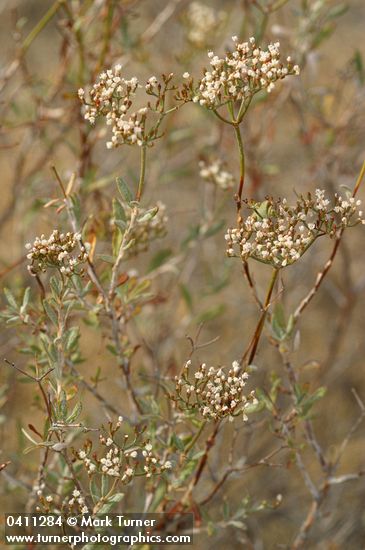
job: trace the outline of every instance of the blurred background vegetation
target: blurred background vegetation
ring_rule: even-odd
[[[233,34],[243,40],[254,34],[263,44],[280,39],[284,53],[293,57],[303,69],[299,79],[286,79],[272,95],[259,97],[245,121],[243,131],[247,160],[247,196],[262,200],[267,194],[295,198],[294,193],[323,188],[331,192],[354,184],[365,153],[364,78],[364,35],[365,5],[363,0],[334,1],[316,0],[289,0],[285,2],[257,2],[249,0],[202,1],[208,11],[196,12],[188,0],[93,0],[60,2],[28,0],[3,0],[0,7],[1,109],[0,146],[1,155],[0,266],[1,284],[18,294],[25,285],[38,290],[26,269],[24,244],[42,232],[47,234],[66,220],[43,205],[60,193],[50,166],[54,165],[65,180],[75,171],[80,199],[91,237],[96,236],[98,252],[107,252],[109,232],[107,224],[117,174],[136,182],[139,167],[137,152],[128,146],[106,153],[105,142],[82,121],[76,90],[93,82],[99,71],[120,61],[125,74],[143,79],[160,72],[198,75],[207,63],[207,49],[222,52]],[[220,157],[237,179],[239,169],[233,134],[205,111],[190,105],[168,118],[164,136],[148,154],[145,204],[161,199],[168,206],[168,235],[152,244],[149,251],[125,264],[128,274],[143,273],[165,257],[167,264],[151,282],[153,297],[129,326],[131,342],[140,347],[135,358],[136,371],[175,375],[191,351],[185,335],[193,336],[202,322],[201,340],[220,339],[198,352],[198,358],[212,364],[228,364],[241,356],[259,314],[242,274],[241,262],[225,258],[224,232],[236,214],[232,190],[222,191],[199,177],[199,160]],[[351,388],[365,400],[364,355],[364,295],[365,283],[364,234],[358,227],[344,238],[333,269],[301,321],[292,358],[303,381],[313,388],[325,386],[328,392],[315,408],[314,429],[328,456],[334,455],[360,412]],[[285,548],[305,516],[310,499],[296,468],[289,459],[285,468],[263,468],[230,479],[216,501],[217,510],[224,502],[232,506],[248,494],[256,500],[271,499],[282,493],[284,502],[274,511],[264,511],[247,519],[247,534],[233,528],[217,531],[214,544],[232,548],[258,548]],[[11,476],[1,490],[4,511],[23,510],[22,483],[28,483],[22,467],[36,473],[36,456],[21,454],[25,444],[19,428],[39,414],[29,387],[12,371],[2,366],[1,462],[11,460]],[[365,543],[364,483],[360,480],[332,489],[307,548],[359,550]],[[100,368],[102,381],[97,385],[117,406],[123,402],[123,393],[113,376],[113,359],[105,354],[104,335],[93,328],[93,318],[81,326],[84,362],[79,369],[89,382]],[[330,253],[331,243],[319,241],[303,259],[285,272],[283,302],[288,315],[312,285]],[[239,429],[236,453],[252,461],[270,452],[270,424],[248,425]],[[274,376],[282,376],[282,364],[273,347],[261,344],[256,359],[255,385],[270,388]],[[364,431],[361,427],[349,441],[339,473],[364,469]],[[1,355],[22,365],[21,344],[17,331],[1,328]],[[103,420],[103,413],[86,392],[84,412],[92,425]],[[269,274],[269,268],[252,266],[253,275],[263,292]],[[213,477],[221,468],[225,437],[221,438],[211,467]],[[304,448],[303,456],[313,477],[321,475],[311,451]],[[197,536],[196,548],[208,548],[211,543]]]

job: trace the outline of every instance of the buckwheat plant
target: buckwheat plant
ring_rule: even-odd
[[[139,185],[136,197],[137,203],[140,199],[143,189],[145,173],[146,149],[153,146],[156,140],[160,138],[159,130],[162,122],[167,115],[175,110],[177,106],[169,108],[166,106],[168,93],[176,89],[172,83],[173,73],[162,75],[160,82],[155,76],[150,77],[145,84],[141,85],[136,77],[127,80],[122,76],[122,66],[118,65],[101,73],[98,80],[91,89],[89,95],[89,100],[85,99],[86,95],[83,88],[78,89],[78,95],[84,106],[84,118],[93,125],[98,117],[105,118],[106,126],[111,126],[112,135],[110,140],[105,143],[108,150],[123,145],[138,145],[141,149],[141,164]],[[132,110],[139,89],[143,89],[147,97],[143,106],[136,110]]]
[[[4,49],[5,69],[0,72],[1,146],[7,152],[3,181],[5,208],[0,214],[2,237],[0,277],[4,283],[4,301],[0,311],[3,367],[0,388],[0,432],[4,444],[0,454],[1,495],[6,511],[63,515],[119,513],[162,513],[156,533],[190,536],[184,513],[194,517],[194,548],[287,548],[291,550],[363,547],[363,487],[360,481],[365,471],[359,428],[365,419],[362,359],[365,351],[361,329],[364,281],[361,185],[365,172],[363,163],[365,83],[357,20],[335,35],[343,7],[323,0],[231,2],[155,2],[58,0],[36,10],[2,8],[14,46]],[[321,48],[332,32],[333,43],[326,50]],[[352,48],[341,46],[346,35]]]
[[[248,42],[239,42],[238,37],[232,36],[233,50],[228,52],[221,58],[212,51],[208,53],[211,69],[203,71],[203,77],[196,82],[188,73],[184,73],[184,77],[189,81],[177,91],[177,99],[185,103],[192,101],[213,112],[222,122],[233,126],[239,148],[240,158],[240,183],[237,194],[237,208],[241,202],[244,180],[245,160],[240,126],[254,97],[260,92],[272,92],[278,82],[289,76],[298,75],[300,71],[299,66],[293,63],[291,57],[287,57],[286,63],[281,62],[280,51],[280,43],[276,42],[268,45],[267,49],[262,49],[256,42],[255,38],[251,37]]]
[[[299,75],[300,69],[288,56],[285,65],[280,61],[280,43],[269,44],[266,50],[258,46],[254,37],[243,43],[233,36],[234,49],[221,58],[209,51],[211,70],[205,70],[202,78],[197,83],[187,72],[182,76],[189,81],[181,87],[177,95],[178,101],[196,103],[214,113],[220,122],[234,127],[240,162],[240,176],[236,194],[237,228],[227,230],[226,236],[228,257],[237,256],[242,259],[244,273],[262,313],[247,347],[236,367],[244,366],[248,369],[255,359],[262,333],[268,317],[272,324],[272,344],[278,349],[288,373],[294,406],[293,417],[282,418],[276,401],[281,381],[277,377],[268,396],[261,395],[261,404],[270,411],[281,426],[279,430],[287,444],[291,447],[291,435],[300,418],[304,421],[306,438],[317,454],[328,483],[333,470],[325,458],[315,435],[308,413],[315,401],[324,395],[324,388],[319,388],[310,396],[302,389],[289,358],[290,342],[296,324],[302,313],[316,294],[324,278],[331,267],[345,230],[360,223],[365,224],[360,208],[361,202],[356,196],[365,171],[365,163],[352,192],[348,190],[345,197],[337,193],[329,200],[322,189],[316,189],[315,194],[299,195],[296,203],[290,205],[286,197],[275,199],[269,196],[262,202],[243,198],[245,175],[245,161],[244,146],[240,127],[255,96],[262,92],[271,93],[278,82],[289,76]],[[281,270],[296,263],[318,238],[327,235],[334,240],[333,250],[323,269],[318,274],[314,285],[287,320],[281,304],[277,304],[273,314],[269,314],[277,281]],[[217,419],[229,414],[240,403],[232,396],[229,381],[237,380],[238,387],[243,387],[240,381],[229,373],[226,381],[226,375],[211,368],[206,374],[204,363],[195,374],[195,383],[190,382],[188,377],[184,375],[176,380],[177,399],[187,410],[197,408],[204,417]],[[296,449],[295,458],[307,486],[313,497],[313,505],[292,544],[293,549],[302,548],[318,513],[318,499],[324,498],[326,484],[317,490],[302,460],[300,452]],[[248,264],[249,258],[272,266],[272,273],[264,301],[260,300]],[[252,392],[249,410],[260,411],[260,403]],[[361,413],[359,423],[363,417],[364,406],[360,400]],[[216,430],[208,444],[214,446]],[[242,412],[246,420],[245,405]],[[236,393],[238,389],[233,383],[233,388]],[[248,215],[242,210],[245,205]]]

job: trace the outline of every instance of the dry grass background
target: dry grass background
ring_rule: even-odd
[[[300,192],[318,187],[337,188],[342,184],[352,185],[364,156],[364,113],[352,99],[346,69],[356,49],[365,56],[364,32],[365,6],[363,0],[349,0],[347,12],[336,21],[335,31],[308,60],[296,92],[301,101],[301,110],[315,135],[310,146],[305,146],[297,111],[284,92],[277,113],[270,121],[270,103],[255,106],[243,130],[248,142],[249,183],[257,167],[260,184],[252,192],[258,199],[268,194],[292,196],[294,189]],[[67,127],[67,111],[79,109],[73,94],[78,76],[64,77],[64,86],[47,107],[51,109],[33,133],[23,120],[35,121],[35,103],[42,111],[42,97],[53,86],[59,74],[60,21],[56,16],[34,41],[26,55],[29,87],[24,86],[25,73],[16,73],[4,90],[0,108],[5,113],[1,129],[1,213],[8,219],[1,225],[0,256],[1,284],[15,288],[31,284],[23,262],[7,270],[22,257],[24,244],[41,231],[51,231],[55,224],[54,215],[39,206],[41,200],[56,196],[57,189],[49,164],[54,163],[63,176],[79,168],[79,127]],[[216,218],[226,223],[215,236],[196,245],[182,271],[180,280],[189,288],[192,304],[190,310],[178,287],[168,275],[154,281],[154,291],[159,298],[131,326],[132,339],[139,341],[142,335],[152,354],[141,351],[137,361],[147,370],[162,366],[174,374],[190,351],[185,335],[195,333],[200,320],[207,316],[201,335],[206,341],[219,335],[219,340],[198,354],[207,362],[227,364],[243,352],[258,313],[243,279],[239,262],[225,259],[223,233],[235,210],[230,193],[220,193],[216,199],[221,204]],[[293,356],[294,364],[303,366],[301,375],[312,387],[327,386],[328,392],[315,408],[314,430],[329,456],[333,455],[360,412],[351,388],[365,400],[364,355],[365,266],[363,229],[357,228],[345,237],[331,272],[300,323],[300,346]],[[164,141],[157,143],[149,156],[146,202],[161,198],[168,205],[169,232],[163,242],[154,243],[150,252],[127,265],[141,273],[159,247],[177,250],[182,239],[204,214],[209,217],[213,202],[211,191],[199,178],[198,160],[204,152],[222,155],[235,175],[239,171],[233,135],[205,113],[189,105],[169,120]],[[182,15],[190,2],[176,2],[174,14],[150,42],[135,50],[129,49],[129,39],[139,37],[169,2],[146,1],[124,2],[128,23],[123,37],[111,37],[113,60],[126,57],[126,73],[143,78],[162,71],[198,73],[198,68],[206,64],[206,46],[199,50],[187,45]],[[216,504],[217,510],[224,498],[232,504],[247,493],[260,500],[283,494],[283,505],[274,512],[264,512],[247,520],[248,533],[256,532],[255,549],[283,548],[302,521],[310,500],[294,465],[287,469],[260,469],[229,481]],[[359,550],[365,547],[364,483],[361,478],[330,493],[308,548]],[[6,421],[1,425],[2,459],[13,461],[13,475],[22,481],[22,466],[36,468],[35,455],[18,456],[18,428],[31,417],[37,419],[28,385],[20,383],[14,373],[1,368],[1,381],[10,385],[4,410]],[[50,5],[51,1],[3,1],[0,7],[0,39],[1,65],[6,67],[15,54],[13,28],[15,15],[26,18],[25,37]],[[289,311],[304,295],[329,254],[331,243],[320,243],[285,275],[285,305]],[[82,348],[86,361],[80,369],[87,378],[100,366],[109,379],[99,386],[116,405],[123,399],[117,383],[113,383],[113,360],[104,352],[104,335],[82,326]],[[93,158],[94,168],[80,185],[91,185],[110,174],[135,175],[139,166],[134,150],[125,147],[106,154],[103,141],[96,145]],[[247,2],[230,1],[212,2],[204,3],[226,13],[227,19],[222,30],[209,38],[212,48],[221,51],[230,36],[244,28]],[[329,122],[336,123],[347,112],[356,111],[356,129],[350,125],[335,148],[325,145],[326,132],[316,134],[316,114],[311,105],[318,103],[327,109]],[[249,426],[240,431],[238,451],[253,460],[268,451],[271,434],[267,429],[251,440]],[[364,469],[364,426],[350,440],[339,474]],[[254,364],[258,365],[257,385],[268,385],[271,373],[283,370],[273,349],[262,343]],[[279,25],[289,33],[296,28],[299,2],[292,1],[270,19],[264,40],[275,37],[273,31]],[[96,215],[101,205],[107,206],[112,188],[112,183],[84,196],[85,207]],[[1,329],[1,355],[19,361],[17,332]],[[243,548],[239,533],[231,528],[219,532],[214,543],[215,547]],[[21,490],[11,486],[1,496],[4,511],[22,510]],[[64,136],[33,174],[26,175],[47,150],[52,137],[63,128]],[[91,397],[85,394],[90,424],[98,422],[102,414]],[[210,469],[219,472],[226,439],[222,437]],[[270,272],[260,265],[253,268],[255,278],[263,290]],[[321,473],[310,451],[302,453],[315,477]],[[210,548],[210,542],[198,537],[195,548]],[[21,148],[25,153],[24,166],[17,165]],[[264,137],[251,138],[264,125]],[[77,44],[72,43],[70,55],[77,56]],[[346,98],[338,100],[342,85]],[[6,108],[10,98],[14,102],[11,109]],[[39,98],[29,96],[32,89]],[[308,103],[300,95],[307,93]]]

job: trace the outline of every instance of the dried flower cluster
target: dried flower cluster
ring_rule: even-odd
[[[224,162],[220,159],[214,159],[209,163],[202,159],[199,163],[199,173],[200,177],[204,180],[212,183],[221,189],[225,190],[233,188],[235,181],[234,177],[226,168]]]
[[[154,207],[146,209],[140,207],[138,211],[138,216],[135,222],[130,229],[129,240],[132,244],[128,247],[126,256],[130,257],[144,251],[148,250],[150,243],[156,239],[164,237],[167,232],[167,227],[168,217],[166,214],[166,206],[159,200]],[[126,203],[123,203],[123,207],[127,220],[127,224],[130,224],[133,209],[134,208]]]
[[[178,97],[182,100],[187,101],[191,100],[210,109],[217,109],[229,101],[240,101],[246,105],[258,91],[265,90],[271,93],[277,81],[282,79],[289,75],[299,74],[299,67],[293,64],[289,56],[285,66],[280,60],[280,42],[268,45],[267,50],[263,50],[257,46],[253,37],[247,42],[239,43],[237,37],[232,37],[234,44],[234,50],[221,58],[211,52],[207,53],[210,60],[211,70],[205,70],[203,77],[196,87],[192,79],[186,84]],[[188,78],[187,72],[184,76]]]
[[[28,266],[28,271],[34,276],[41,272],[46,272],[48,268],[57,268],[63,274],[67,276],[75,274],[82,274],[83,270],[80,266],[88,260],[87,245],[82,243],[81,234],[69,232],[65,234],[58,231],[54,230],[48,239],[43,235],[35,239],[33,244],[27,242],[26,247],[29,251],[26,258],[32,262]]]
[[[213,367],[207,368],[206,364],[201,364],[199,368],[192,377],[190,374],[191,360],[186,362],[181,376],[175,378],[176,384],[175,388],[176,392],[174,399],[180,407],[187,409],[197,409],[204,418],[214,420],[221,419],[227,417],[231,419],[236,416],[242,414],[244,422],[248,420],[247,415],[248,409],[258,403],[254,391],[247,395],[243,395],[243,390],[249,377],[248,373],[244,371],[237,361],[234,361],[231,368],[227,371],[226,367],[215,368]]]
[[[123,66],[117,65],[113,68],[101,73],[98,80],[92,87],[89,93],[89,102],[85,97],[85,89],[79,88],[78,93],[80,99],[84,105],[84,118],[92,124],[96,123],[96,118],[105,117],[107,126],[111,126],[112,136],[106,144],[107,148],[114,148],[123,144],[143,146],[151,145],[154,140],[158,138],[158,129],[164,114],[164,106],[166,93],[174,88],[169,86],[174,74],[162,75],[162,83],[154,76],[149,79],[144,87],[145,91],[148,95],[157,98],[154,106],[149,102],[144,106],[135,111],[131,110],[138,89],[143,87],[135,76],[128,80],[121,76]],[[149,113],[155,113],[159,115],[157,121],[148,129],[146,125],[147,118]]]
[[[226,19],[226,13],[223,11],[217,11],[213,8],[199,2],[192,2],[188,8],[186,16],[186,22],[188,30],[187,37],[190,43],[196,47],[201,48],[212,42],[212,37],[213,37]]]
[[[227,254],[231,257],[241,257],[244,261],[251,257],[256,260],[267,263],[279,268],[290,265],[299,259],[317,238],[324,235],[335,236],[337,231],[359,223],[365,223],[362,217],[362,212],[357,210],[362,202],[352,197],[344,198],[335,193],[333,206],[326,197],[324,190],[316,189],[314,197],[310,192],[305,196],[300,196],[294,206],[288,205],[286,199],[275,200],[270,197],[262,203],[256,203],[252,201],[246,201],[248,208],[253,212],[245,220],[241,219],[239,228],[228,229],[225,238],[227,242]]]

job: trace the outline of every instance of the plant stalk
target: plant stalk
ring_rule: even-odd
[[[145,180],[146,162],[146,145],[141,146],[141,159],[140,170],[140,174],[137,192],[136,197],[136,202],[140,202],[144,187]]]
[[[272,274],[269,286],[267,292],[263,308],[263,311],[256,328],[253,337],[247,350],[243,356],[241,360],[241,365],[244,361],[249,353],[247,364],[250,365],[255,357],[257,349],[265,322],[266,317],[268,309],[270,305],[271,296],[279,273],[279,269],[274,268]]]

